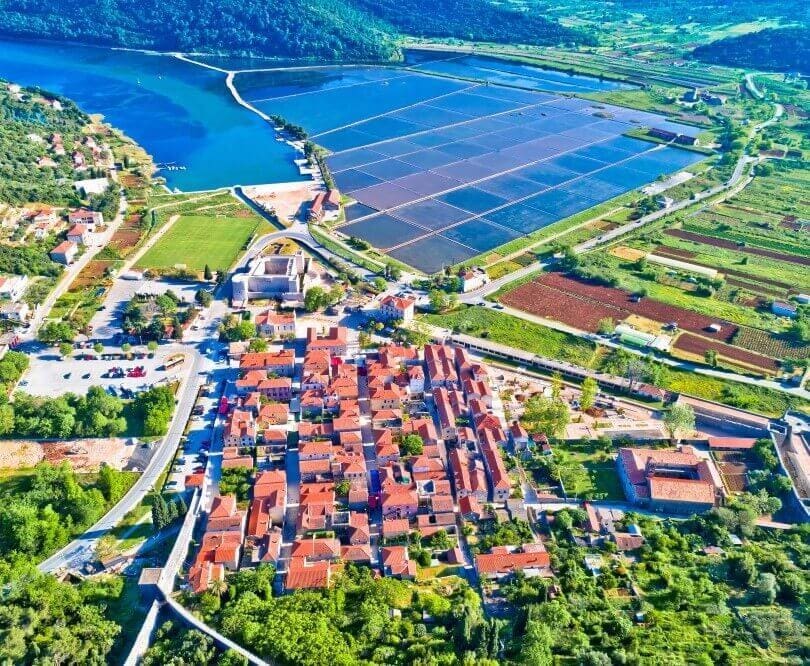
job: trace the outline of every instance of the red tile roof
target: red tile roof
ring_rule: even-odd
[[[674,502],[684,502],[704,504],[715,504],[715,490],[713,485],[707,481],[687,479],[662,477],[654,476],[649,479],[650,498],[654,500]]]
[[[334,572],[338,569],[331,562],[327,561],[308,562],[304,557],[291,558],[285,580],[285,588],[289,590],[302,589],[313,589],[326,588],[331,585]]]
[[[550,558],[548,552],[495,552],[475,555],[476,567],[479,573],[484,575],[491,574],[505,574],[520,570],[535,568],[548,568],[550,564]]]
[[[340,543],[338,539],[334,538],[307,538],[294,541],[292,546],[291,555],[292,558],[306,557],[308,560],[323,559],[337,559],[340,555]]]
[[[713,449],[722,449],[745,450],[753,448],[758,440],[756,438],[736,437],[708,437],[708,446]]]
[[[370,562],[372,558],[372,552],[370,544],[352,544],[354,545],[343,546],[341,549],[341,559],[354,562]]]
[[[404,546],[391,546],[381,548],[381,558],[383,566],[388,574],[394,576],[406,576],[413,577],[416,573],[416,562],[409,559],[408,549]]]

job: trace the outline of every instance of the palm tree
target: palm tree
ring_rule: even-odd
[[[227,589],[227,585],[224,580],[216,579],[211,584],[211,592],[220,598],[223,596]]]

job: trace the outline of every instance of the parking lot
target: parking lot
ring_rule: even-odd
[[[63,360],[54,347],[40,347],[29,354],[30,366],[18,386],[19,390],[38,396],[57,396],[69,391],[83,396],[91,386],[113,387],[118,393],[122,389],[134,391],[144,390],[155,383],[180,379],[189,367],[186,361],[167,371],[163,367],[165,360],[181,352],[176,345],[161,345],[151,359],[145,353],[143,358],[128,360],[102,360],[100,356],[105,354],[121,354],[120,348],[106,347],[101,355],[97,354],[91,349],[75,350],[74,357]],[[111,369],[116,367],[124,369],[124,377],[109,377]],[[126,376],[139,365],[143,368],[143,377]],[[86,360],[79,357],[85,353],[99,358],[95,360]]]
[[[166,482],[166,490],[170,492],[179,492],[185,489],[185,481],[187,476],[205,469],[210,455],[210,462],[205,472],[208,480],[203,498],[203,506],[209,506],[221,475],[222,437],[224,417],[218,416],[217,410],[223,390],[226,386],[232,400],[234,387],[233,382],[237,375],[236,371],[228,367],[227,363],[218,363],[208,372],[207,395],[200,395],[197,400],[184,438],[179,449]],[[222,345],[216,343],[209,358],[218,357]],[[194,411],[202,412],[194,415]]]
[[[201,406],[203,411],[201,415],[192,416],[186,437],[177,455],[166,483],[166,489],[173,492],[184,490],[186,476],[202,470],[206,463],[206,457],[211,450],[211,446],[214,442],[214,426],[219,392],[215,388],[208,396],[200,398],[195,404]],[[217,387],[219,382],[213,381],[210,386]],[[215,449],[221,452],[221,446],[215,445]]]

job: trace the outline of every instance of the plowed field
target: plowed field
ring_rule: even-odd
[[[580,308],[588,309],[595,308],[613,308],[619,312],[612,317],[618,320],[623,319],[630,314],[636,314],[662,323],[677,322],[681,329],[705,335],[714,339],[728,342],[738,329],[736,325],[726,321],[709,317],[647,298],[634,303],[631,294],[615,288],[588,283],[557,273],[547,273],[525,287],[538,284],[575,297],[580,301]],[[531,302],[530,290],[524,290],[521,297],[524,302]],[[707,330],[711,324],[720,324],[720,331],[713,333]],[[558,304],[559,310],[564,309]]]
[[[777,361],[766,356],[721,343],[713,341],[688,333],[681,333],[675,341],[674,348],[692,354],[703,357],[707,350],[714,350],[720,356],[732,362],[736,361],[748,366],[758,368],[770,373],[778,372],[779,366]]]

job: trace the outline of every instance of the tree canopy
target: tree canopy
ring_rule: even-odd
[[[761,70],[806,72],[810,70],[810,28],[806,26],[770,28],[751,33],[724,38],[698,47],[692,51],[692,57],[702,61],[721,65]]]
[[[151,0],[135,3],[118,0],[59,1],[51,0],[35,3],[24,0],[8,0],[0,13],[0,32],[9,35],[85,41],[97,44],[192,52],[204,51],[282,57],[313,58],[332,60],[387,61],[400,55],[395,39],[401,33],[430,37],[444,37],[512,43],[539,44],[594,43],[593,37],[579,29],[565,27],[537,12],[524,12],[484,0],[437,0],[427,5],[419,0],[407,0],[403,2],[359,0],[239,0],[223,4],[214,0],[176,0],[170,3]]]

